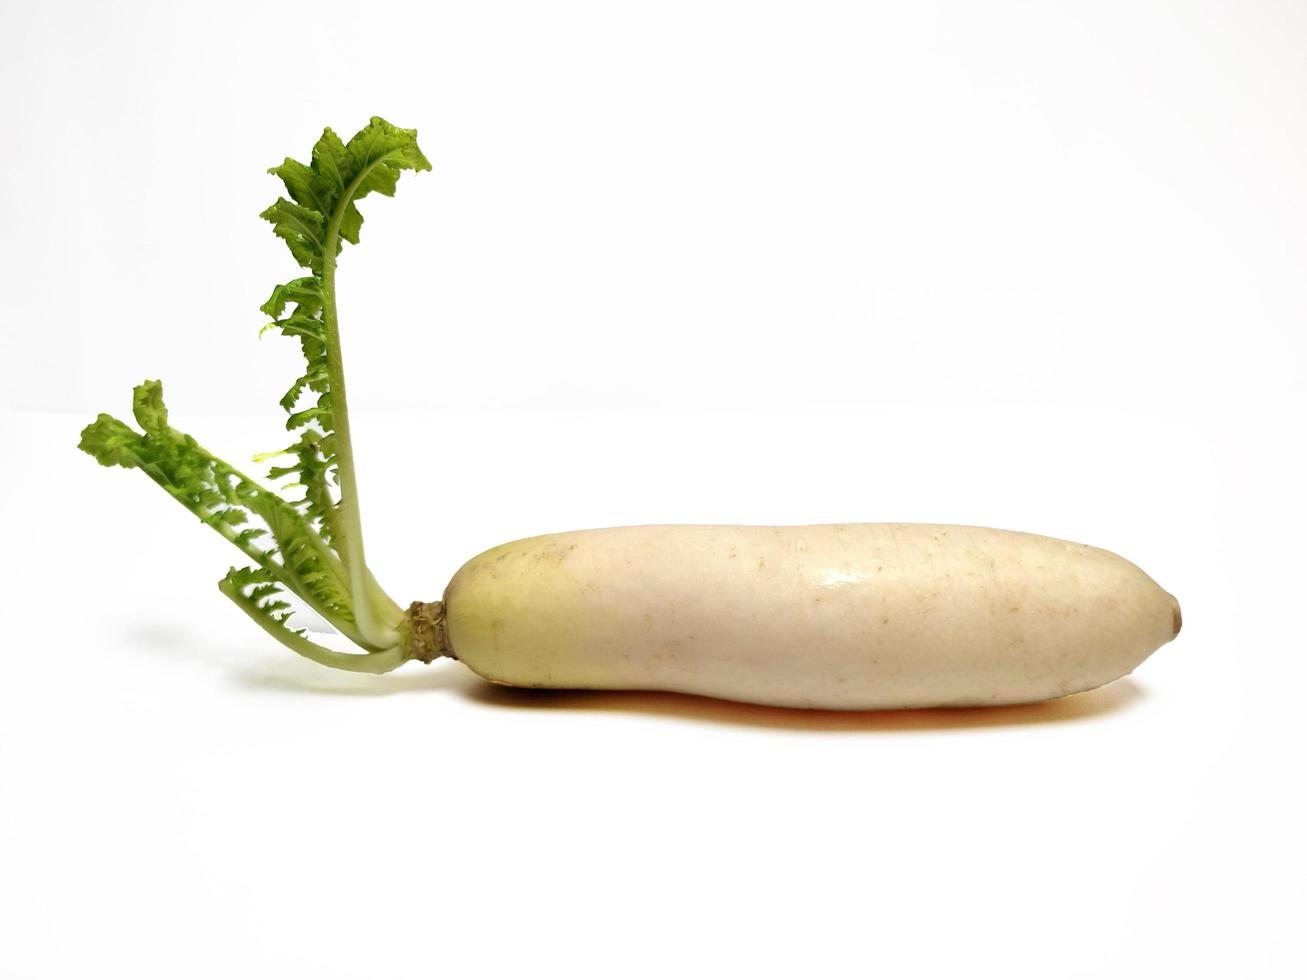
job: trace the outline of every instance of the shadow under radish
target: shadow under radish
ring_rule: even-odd
[[[474,701],[503,710],[651,715],[717,725],[803,731],[922,732],[1003,727],[1067,724],[1124,712],[1147,697],[1145,690],[1131,678],[1124,678],[1103,687],[1053,700],[1012,706],[854,711],[807,709],[765,706],[672,692],[520,689],[482,681],[461,690]]]

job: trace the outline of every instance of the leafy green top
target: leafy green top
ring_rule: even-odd
[[[292,200],[281,197],[260,215],[286,243],[294,259],[313,274],[277,285],[260,309],[274,320],[263,329],[275,329],[299,341],[307,367],[280,399],[288,415],[287,430],[304,430],[299,442],[286,450],[297,462],[271,470],[272,479],[296,473],[305,489],[306,510],[329,542],[341,537],[326,478],[338,483],[336,417],[339,412],[333,401],[330,331],[334,317],[331,275],[345,241],[357,245],[363,219],[356,202],[373,191],[392,197],[402,170],[430,170],[430,165],[416,143],[416,130],[399,129],[376,117],[346,144],[328,127],[313,149],[309,166],[290,158],[268,172],[281,178]],[[306,390],[318,396],[309,407],[301,406]]]
[[[335,265],[345,241],[357,244],[363,220],[356,203],[372,191],[392,196],[402,170],[430,170],[413,130],[398,129],[378,117],[346,143],[328,128],[313,149],[309,166],[289,158],[269,171],[282,179],[290,198],[281,197],[262,214],[309,275],[276,286],[261,310],[273,320],[266,327],[298,340],[307,368],[281,398],[289,431],[300,433],[297,441],[280,453],[292,460],[269,470],[270,479],[294,478],[289,485],[303,488],[303,496],[290,501],[263,487],[202,448],[192,437],[170,427],[159,381],[147,381],[134,390],[133,413],[141,432],[105,413],[83,431],[79,446],[104,465],[141,469],[172,496],[238,547],[255,565],[230,571],[219,587],[268,632],[299,653],[331,666],[370,671],[390,670],[408,658],[403,612],[380,588],[366,566],[352,459],[335,298]],[[286,624],[291,611],[281,589],[292,591],[368,654],[344,654],[322,648]]]

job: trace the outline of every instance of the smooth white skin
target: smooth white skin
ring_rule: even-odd
[[[1127,674],[1179,631],[1179,605],[1133,563],[1101,549],[1031,534],[972,527],[905,524],[852,524],[793,527],[641,526],[547,535],[504,544],[472,559],[456,574],[445,594],[447,640],[455,656],[488,680],[523,687],[670,690],[764,704],[810,708],[867,709],[1006,704],[1044,700],[1097,687]]]

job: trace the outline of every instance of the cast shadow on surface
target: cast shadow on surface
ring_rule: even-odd
[[[466,692],[473,700],[495,707],[522,710],[646,714],[731,726],[812,731],[932,731],[1065,723],[1123,711],[1145,697],[1144,690],[1128,677],[1093,691],[1041,703],[998,707],[921,709],[878,711],[841,711],[769,707],[669,692],[616,691],[556,691],[517,689],[481,682]]]
[[[292,660],[267,669],[239,674],[239,683],[250,689],[291,693],[362,697],[395,695],[413,692],[446,692],[493,709],[550,713],[600,713],[656,716],[696,723],[796,731],[880,731],[887,732],[938,731],[1070,723],[1123,712],[1147,697],[1144,688],[1128,677],[1093,691],[1035,704],[972,708],[947,708],[888,711],[837,711],[768,707],[671,692],[521,689],[491,684],[456,663],[443,663],[424,668],[414,664],[391,674],[377,676],[330,672],[309,663]]]

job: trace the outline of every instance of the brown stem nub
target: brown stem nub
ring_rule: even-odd
[[[407,645],[410,658],[429,664],[435,659],[442,656],[454,657],[452,651],[448,648],[445,627],[445,613],[443,603],[438,601],[429,603],[414,601],[408,608],[405,615],[404,628],[407,638]]]

